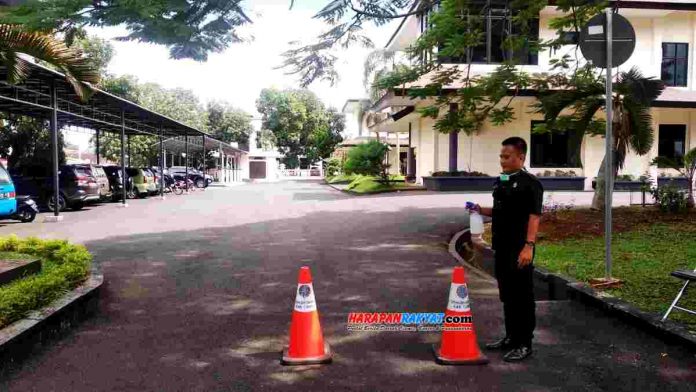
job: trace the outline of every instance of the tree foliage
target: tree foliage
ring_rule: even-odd
[[[52,156],[53,158],[51,135],[48,122],[43,120],[22,116],[3,114],[0,119],[0,154],[8,158],[8,165],[10,168],[23,166],[29,164],[36,164],[48,167],[52,167]],[[58,140],[59,164],[65,164],[66,158],[63,148],[64,144],[63,135],[59,131]]]
[[[227,143],[238,143],[241,149],[249,151],[249,139],[253,129],[251,122],[251,116],[243,110],[233,107],[225,102],[217,101],[213,101],[208,103],[206,111],[207,117],[206,127],[210,134],[217,139]]]
[[[332,109],[326,109],[324,105],[315,94],[307,90],[287,90],[263,89],[257,102],[257,109],[262,115],[262,128],[271,131],[277,147],[280,153],[285,154],[285,164],[291,167],[298,167],[300,157],[304,157],[313,162],[326,158],[332,153],[336,145],[342,141],[341,133],[346,125],[341,114]]]
[[[385,157],[389,148],[387,145],[376,140],[372,140],[366,143],[357,145],[349,150],[343,169],[346,174],[358,174],[372,176],[380,176],[383,171]]]
[[[251,21],[240,5],[241,0],[195,0],[191,1],[173,0],[126,1],[118,0],[29,0],[18,6],[4,7],[0,12],[0,23],[24,26],[29,29],[37,31],[51,31],[63,34],[69,44],[82,33],[84,27],[124,26],[129,33],[120,40],[132,40],[163,45],[170,47],[170,57],[177,59],[188,58],[205,62],[210,52],[219,52],[228,47],[230,43],[242,41],[235,29]]]

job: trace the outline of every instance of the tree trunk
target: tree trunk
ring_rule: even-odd
[[[595,192],[593,198],[591,209],[600,210],[604,210],[606,206],[605,201],[605,192],[606,184],[605,177],[606,154],[603,159],[597,175]],[[618,168],[616,164],[616,160],[614,160],[613,171],[613,178],[615,183],[617,176],[618,172]]]
[[[597,176],[596,181],[596,185],[591,208],[597,210],[604,210],[605,204],[605,196],[604,198],[605,190],[605,173],[606,155],[602,161]]]

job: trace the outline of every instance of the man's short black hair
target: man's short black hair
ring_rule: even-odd
[[[511,146],[515,148],[519,153],[526,155],[528,147],[526,142],[523,138],[519,137],[512,137],[505,139],[502,143],[503,146]]]

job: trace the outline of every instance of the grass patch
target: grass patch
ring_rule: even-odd
[[[346,174],[341,174],[336,176],[330,177],[328,177],[325,179],[328,184],[348,184],[350,183],[360,176],[355,174],[348,175]]]
[[[368,194],[397,191],[398,190],[411,188],[412,186],[402,182],[398,182],[387,185],[378,181],[378,178],[369,176],[360,176],[348,185],[347,190],[360,194]],[[404,176],[392,176],[391,178],[396,181],[402,181]]]
[[[683,281],[669,276],[671,272],[678,269],[693,269],[696,258],[696,226],[693,220],[667,215],[661,218],[646,209],[623,209],[619,216],[627,216],[629,210],[634,210],[634,214],[644,214],[628,221],[634,223],[633,227],[628,226],[613,235],[613,254],[612,275],[626,282],[620,289],[607,290],[608,293],[632,303],[642,310],[657,314],[663,314],[683,284]],[[588,230],[580,230],[572,234],[565,233],[561,239],[551,235],[541,240],[536,255],[535,263],[548,270],[586,282],[590,279],[604,276],[604,241],[603,237]],[[692,331],[696,331],[696,318],[684,312],[675,311],[670,315],[670,319],[682,322]],[[568,211],[569,216],[579,219],[578,223],[593,226],[593,219],[582,213],[586,210]],[[552,233],[567,223],[557,224],[553,221],[542,222],[542,230],[547,233]],[[696,297],[691,293],[682,297],[681,305],[690,308],[696,308]],[[559,216],[557,221],[564,222],[568,216]],[[587,215],[596,214],[587,210]],[[650,217],[656,219],[649,223]]]
[[[4,251],[0,251],[0,260],[7,260],[11,261],[16,260],[30,260],[34,258],[30,255],[24,253],[12,252]]]
[[[0,287],[0,329],[26,316],[28,312],[42,308],[60,297],[66,292],[73,289],[83,282],[89,275],[92,257],[84,246],[71,244],[66,241],[58,240],[40,240],[35,238],[19,239],[13,236],[6,238],[0,238],[0,258],[4,254],[19,257],[23,259],[36,257],[42,260],[42,270],[39,274],[30,276]]]

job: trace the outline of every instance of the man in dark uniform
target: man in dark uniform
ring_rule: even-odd
[[[533,261],[536,237],[542,212],[543,196],[543,188],[538,179],[523,169],[527,151],[527,144],[522,138],[512,137],[503,141],[500,156],[500,162],[503,172],[495,182],[493,194],[494,202],[493,208],[483,208],[477,205],[473,207],[483,215],[492,217],[492,246],[495,252],[495,274],[498,282],[500,298],[503,304],[506,336],[495,342],[486,345],[487,349],[509,350],[504,357],[505,361],[512,362],[524,360],[532,354],[532,341],[535,324],[535,306],[533,290]]]

